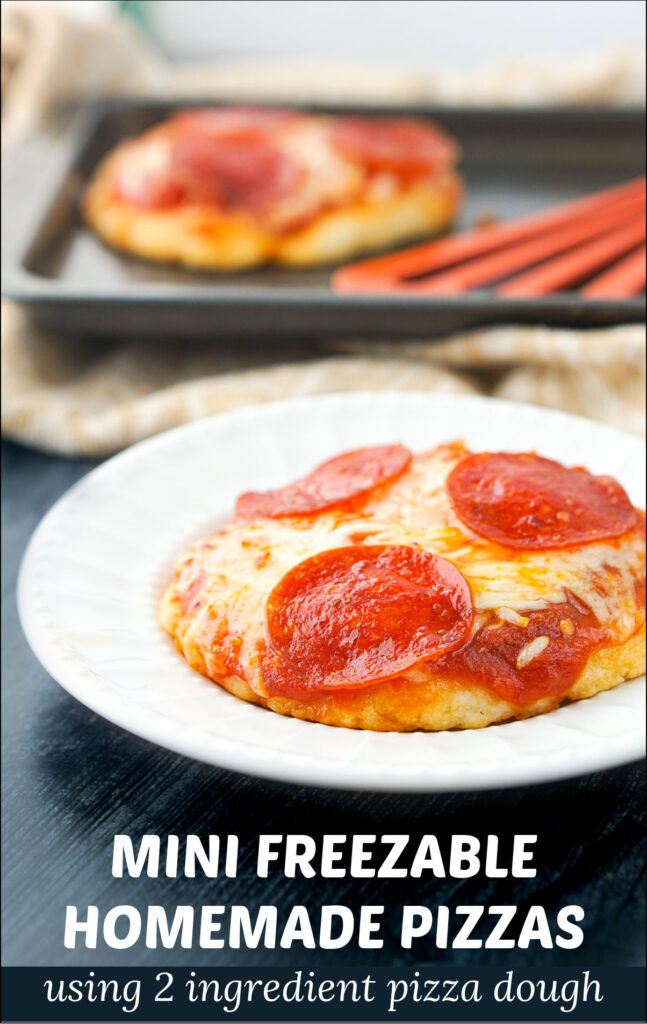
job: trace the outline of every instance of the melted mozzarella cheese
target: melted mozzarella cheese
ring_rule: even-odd
[[[125,143],[115,153],[112,158],[113,173],[118,177],[121,193],[137,200],[140,194],[145,193],[150,178],[166,171],[170,165],[171,157],[171,145],[169,140],[161,134],[151,134],[135,141]]]
[[[271,226],[278,230],[285,230],[296,222],[304,221],[318,213],[322,208],[351,202],[359,193],[365,183],[365,176],[360,167],[348,160],[332,146],[325,122],[304,119],[283,126],[277,134],[276,143],[295,163],[302,175],[298,188],[290,195],[277,201],[273,206],[268,219]]]

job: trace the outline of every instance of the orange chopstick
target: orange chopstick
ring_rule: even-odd
[[[533,297],[561,289],[610,262],[633,248],[646,238],[645,220],[641,219],[610,232],[575,250],[558,257],[507,282],[496,289],[499,295],[507,297]]]
[[[523,269],[549,257],[600,236],[610,229],[635,222],[637,216],[642,216],[644,211],[644,201],[641,196],[613,206],[583,220],[579,219],[553,231],[473,260],[414,284],[415,290],[428,294],[441,293],[448,294],[462,292],[478,286],[489,284],[515,271]]]
[[[623,205],[627,201],[645,196],[645,179],[641,178],[595,194],[513,222],[473,231],[411,248],[403,252],[363,261],[340,269],[332,276],[331,285],[336,292],[369,292],[397,290],[414,284],[401,279],[431,272],[436,269],[501,248],[510,243],[525,240],[536,235]]]
[[[580,294],[592,299],[617,299],[637,294],[645,289],[647,274],[647,247],[643,246],[637,250],[631,253],[608,270],[604,271],[580,290]]]

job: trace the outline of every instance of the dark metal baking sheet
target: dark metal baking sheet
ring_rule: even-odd
[[[502,300],[485,291],[453,298],[398,296],[343,296],[333,294],[329,286],[331,268],[298,271],[273,267],[228,275],[197,273],[149,264],[108,249],[80,222],[77,203],[85,182],[102,155],[121,139],[137,133],[166,115],[175,104],[110,100],[85,111],[82,125],[63,146],[25,150],[6,161],[4,180],[3,292],[30,307],[38,321],[70,333],[216,339],[220,337],[251,336],[271,339],[333,335],[397,337],[432,336],[451,330],[497,322],[591,326],[644,320],[645,295],[623,301],[585,302],[575,292],[529,300]],[[507,219],[612,185],[644,173],[645,123],[643,111],[583,108],[547,110],[397,109],[396,113],[434,117],[459,139],[463,152],[461,168],[466,180],[466,199],[458,228],[469,226],[482,214]]]

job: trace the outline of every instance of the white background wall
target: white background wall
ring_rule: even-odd
[[[180,57],[243,53],[328,57],[463,68],[503,58],[581,54],[631,42],[637,43],[644,38],[645,2],[638,0],[498,0],[288,0],[153,0],[149,13],[167,52]]]

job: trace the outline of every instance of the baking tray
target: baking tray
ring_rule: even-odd
[[[585,301],[574,292],[527,300],[503,300],[484,290],[456,297],[335,295],[329,287],[331,267],[300,271],[273,267],[220,276],[153,265],[119,254],[103,245],[80,221],[77,204],[85,182],[104,153],[124,137],[138,133],[182,105],[165,102],[105,101],[87,108],[77,129],[57,146],[26,149],[5,162],[3,294],[26,305],[40,322],[68,333],[214,339],[251,336],[275,340],[337,335],[383,337],[433,336],[453,330],[497,322],[589,326],[644,320],[645,295],[620,301]],[[433,118],[445,126],[460,142],[463,152],[461,168],[466,180],[466,198],[458,229],[470,226],[482,215],[507,219],[616,184],[645,172],[645,119],[642,110],[610,109],[455,109],[362,108],[361,114],[399,114]],[[348,113],[352,107],[311,107],[307,108]]]

